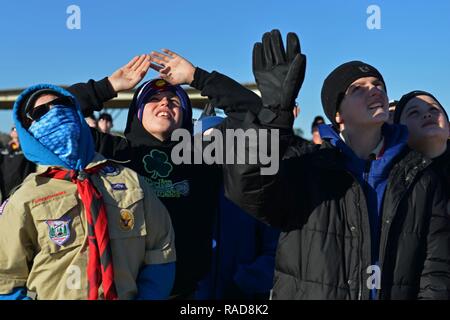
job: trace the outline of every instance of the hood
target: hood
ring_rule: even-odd
[[[20,141],[23,152],[27,159],[37,164],[42,165],[66,167],[66,164],[57,156],[49,150],[30,134],[28,130],[23,125],[21,121],[21,115],[24,110],[27,99],[35,92],[42,89],[50,89],[66,96],[72,97],[75,102],[78,116],[80,120],[80,126],[81,130],[80,134],[79,149],[80,158],[77,165],[77,170],[83,169],[92,159],[95,148],[90,130],[81,112],[79,104],[75,97],[68,91],[60,87],[49,84],[38,84],[23,91],[18,97],[14,104],[13,111],[13,118]],[[88,150],[92,150],[92,152],[87,152]]]
[[[136,90],[129,108],[126,126],[124,133],[127,139],[134,144],[142,145],[155,144],[170,144],[170,141],[161,142],[150,133],[146,131],[138,117],[140,99],[142,99],[142,95],[148,93],[149,91],[154,92],[152,95],[158,92],[169,90],[175,92],[180,99],[182,103],[183,114],[182,127],[192,133],[193,132],[192,115],[192,107],[188,96],[181,86],[173,86],[161,79],[154,79],[143,83],[137,90]],[[164,82],[160,89],[154,89],[148,87],[153,86],[160,81]]]

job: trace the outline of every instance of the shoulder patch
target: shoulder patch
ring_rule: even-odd
[[[111,186],[113,190],[127,190],[126,184],[124,183],[111,183]]]
[[[100,171],[101,174],[105,176],[115,176],[119,175],[121,169],[116,166],[112,165],[106,165],[108,166],[104,166]]]
[[[71,219],[67,218],[66,219],[60,220],[47,220],[46,222],[49,228],[49,238],[55,243],[60,246],[62,246],[70,237],[70,226],[69,226]]]

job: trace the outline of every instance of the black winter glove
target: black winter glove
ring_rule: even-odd
[[[294,119],[293,113],[293,109],[295,105],[295,100],[304,81],[306,66],[306,56],[301,53],[300,44],[298,37],[295,33],[288,33],[287,38],[287,54],[286,54],[280,32],[276,29],[264,34],[261,42],[255,43],[253,51],[253,72],[258,88],[261,93],[264,108],[260,112],[258,117],[262,123],[275,127],[288,129],[292,127]]]

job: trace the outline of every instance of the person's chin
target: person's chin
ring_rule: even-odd
[[[430,138],[442,136],[443,138],[446,137],[448,138],[448,131],[436,125],[437,126],[430,126],[422,128],[421,129],[422,135],[427,138]]]
[[[374,115],[372,116],[369,122],[373,124],[380,125],[384,124],[384,123],[388,122],[389,118],[390,117],[386,114],[380,113],[382,114]]]

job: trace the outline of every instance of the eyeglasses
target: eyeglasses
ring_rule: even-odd
[[[37,106],[26,112],[26,115],[29,120],[33,121],[37,121],[43,116],[50,110],[52,106],[59,105],[65,107],[74,108],[75,106],[75,101],[70,97],[65,96],[53,100],[44,104]]]

